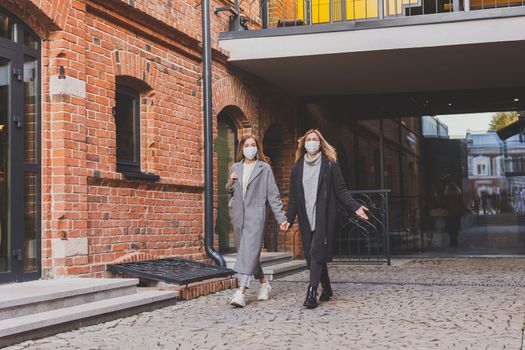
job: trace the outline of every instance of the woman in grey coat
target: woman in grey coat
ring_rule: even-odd
[[[244,292],[249,288],[252,274],[261,281],[261,288],[258,296],[258,300],[267,300],[271,289],[269,282],[264,276],[259,260],[261,251],[266,220],[266,204],[268,203],[273,212],[276,220],[283,230],[287,222],[280,196],[271,168],[260,144],[256,137],[250,135],[242,137],[237,154],[238,162],[233,164],[230,171],[230,177],[226,187],[227,191],[232,195],[231,206],[231,217],[236,241],[237,253],[237,258],[234,269],[239,275],[240,288],[230,300],[230,304],[239,307],[245,307]]]

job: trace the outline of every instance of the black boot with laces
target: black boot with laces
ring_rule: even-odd
[[[317,287],[309,286],[308,289],[306,298],[304,303],[303,304],[305,307],[310,309],[315,308],[318,306],[317,297]]]

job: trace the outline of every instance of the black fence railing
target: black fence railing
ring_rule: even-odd
[[[388,197],[390,190],[367,190],[363,191],[350,191],[355,199],[369,209],[367,213],[369,220],[364,220],[352,213],[348,213],[345,209],[342,209],[340,214],[341,222],[340,228],[337,233],[334,251],[334,262],[345,263],[385,263],[390,264],[390,251],[388,209]]]
[[[391,190],[369,190],[367,191],[350,191],[355,199],[369,209],[368,215],[370,220],[364,220],[358,217],[353,213],[348,213],[346,209],[340,207],[338,215],[338,229],[336,235],[336,240],[334,246],[334,262],[341,263],[385,263],[390,264],[389,231],[388,216],[388,195]],[[273,221],[273,235],[271,239],[271,244],[265,241],[265,246],[271,246],[273,251],[285,252],[292,249],[294,242],[289,241],[287,232],[280,232],[277,222]],[[288,193],[280,193],[283,200],[288,196]]]
[[[263,28],[299,26],[354,21],[377,20],[387,18],[446,13],[521,6],[525,6],[525,0],[283,0],[260,0]]]

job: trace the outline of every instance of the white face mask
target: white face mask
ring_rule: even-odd
[[[257,147],[244,147],[243,149],[243,153],[244,157],[250,160],[253,160],[257,154]]]
[[[318,141],[306,141],[305,143],[305,147],[306,151],[310,154],[314,154],[319,150],[320,146],[320,142]]]

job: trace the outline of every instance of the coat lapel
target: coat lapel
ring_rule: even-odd
[[[304,163],[304,155],[299,162],[298,166],[299,165],[297,173],[297,178],[295,179],[296,183],[296,187],[298,190],[300,199],[300,203],[304,213],[306,213],[305,201],[305,197],[304,188],[302,180],[303,179]]]
[[[237,175],[237,182],[238,182],[241,189],[242,189],[243,173],[243,166],[242,161],[240,162],[235,163],[235,170],[234,170]]]
[[[248,185],[262,172],[263,166],[261,162],[262,161],[256,160],[256,162],[248,180]]]
[[[321,191],[321,186],[325,179],[325,173],[328,165],[328,161],[326,157],[322,154],[321,156],[322,158],[321,165],[319,173],[318,183],[318,187],[316,197],[318,198]]]

